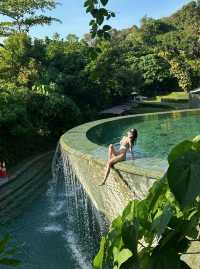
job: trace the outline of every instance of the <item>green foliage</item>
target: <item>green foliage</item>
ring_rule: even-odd
[[[156,100],[159,102],[188,102],[189,100],[189,94],[185,92],[171,92],[170,94],[162,96],[156,96]]]
[[[141,22],[141,26],[140,29],[141,33],[141,37],[144,43],[148,45],[155,45],[157,41],[157,37],[166,33],[173,32],[175,29],[176,28],[172,25],[161,20],[157,20],[150,18],[144,17]]]
[[[134,26],[128,29],[121,30],[111,29],[106,20],[115,15],[106,8],[109,1],[92,0],[85,1],[86,10],[93,15],[91,24],[92,32],[81,39],[72,34],[62,39],[57,33],[51,38],[39,39],[31,38],[26,32],[32,24],[28,19],[40,16],[40,11],[55,8],[56,4],[55,0],[39,1],[10,1],[1,1],[0,8],[0,13],[7,12],[10,17],[9,24],[3,20],[0,27],[4,33],[8,31],[11,35],[5,39],[0,47],[0,125],[1,137],[0,146],[1,154],[5,154],[8,143],[12,149],[21,140],[21,136],[26,137],[31,135],[46,139],[52,136],[56,139],[65,130],[81,122],[95,119],[96,113],[106,107],[128,101],[131,92],[136,91],[145,96],[169,95],[170,91],[187,91],[195,87],[200,87],[200,52],[199,31],[196,25],[199,21],[199,5],[193,3],[187,5],[170,17],[157,20],[144,17],[140,27]],[[20,29],[17,25],[23,19]],[[13,155],[8,159],[9,163],[13,159]],[[19,21],[16,21],[15,16],[19,16]],[[161,98],[166,100],[167,96]]]
[[[31,26],[39,25],[50,24],[54,21],[58,21],[60,20],[47,16],[43,15],[39,15],[38,12],[44,12],[47,8],[47,10],[51,10],[55,8],[57,4],[54,0],[36,0],[38,1],[30,0],[17,0],[19,1],[11,0],[2,0],[0,3],[0,14],[9,18],[9,21],[3,22],[0,23],[0,36],[8,36],[17,32],[28,32]]]
[[[180,88],[187,92],[192,89],[191,88],[192,84],[189,72],[189,68],[186,63],[183,62],[179,59],[172,59],[171,61],[170,59],[171,70],[172,74],[177,78]]]
[[[170,166],[167,173],[168,180],[170,189],[172,191],[182,207],[186,207],[191,205],[200,192],[200,186],[199,182],[200,172],[200,145],[198,142],[190,141],[185,141],[173,149],[173,150],[169,156],[169,160]],[[174,183],[174,178],[177,178],[175,185]]]
[[[106,268],[108,264],[112,263],[112,268],[133,268],[148,269],[173,268],[177,269],[184,268],[191,268],[181,260],[181,254],[187,252],[192,239],[198,239],[198,232],[197,227],[200,220],[200,186],[199,182],[200,172],[200,148],[199,137],[191,141],[185,141],[176,146],[169,155],[169,167],[165,176],[160,180],[155,182],[148,194],[146,198],[140,201],[136,200],[130,202],[123,212],[121,216],[114,220],[108,233],[102,240],[99,252],[95,258],[94,263],[94,269]]]
[[[20,263],[20,261],[13,258],[13,256],[15,253],[15,249],[9,247],[10,237],[11,236],[7,235],[2,239],[0,241],[0,265],[10,266],[13,267],[17,267]]]
[[[109,20],[111,17],[115,17],[115,13],[106,9],[105,6],[107,5],[108,1],[109,0],[85,0],[84,5],[85,9],[86,7],[86,12],[91,14],[93,18],[90,22],[91,30],[90,32],[93,38],[97,36],[100,38],[104,38],[107,40],[111,39],[110,38],[109,30],[110,31],[111,30],[111,26],[106,24],[102,26],[102,25],[105,20]]]

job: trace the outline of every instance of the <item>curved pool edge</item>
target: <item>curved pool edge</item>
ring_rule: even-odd
[[[110,174],[104,186],[99,186],[103,179],[106,160],[99,157],[94,156],[94,152],[102,147],[88,139],[88,132],[100,125],[114,121],[129,118],[138,118],[153,117],[162,115],[183,113],[200,111],[200,109],[188,109],[184,110],[179,110],[155,113],[153,113],[116,117],[89,122],[74,128],[65,133],[60,139],[60,145],[62,150],[68,157],[78,178],[88,194],[97,209],[105,215],[110,222],[123,211],[124,208],[131,199],[140,199],[144,198],[155,180],[159,179],[164,175],[165,171],[163,170],[157,171],[147,168],[139,167],[125,161],[115,165]]]
[[[133,115],[124,116],[116,117],[94,121],[83,124],[71,129],[63,135],[60,139],[60,143],[63,148],[75,155],[80,156],[89,160],[92,160],[97,163],[105,165],[105,160],[99,157],[95,156],[91,153],[103,146],[100,146],[91,141],[88,137],[88,132],[99,125],[113,121],[130,118],[141,118],[158,115],[167,115],[180,113],[200,111],[200,109],[189,109],[177,110],[162,112],[149,113]],[[115,165],[115,168],[121,171],[139,175],[143,176],[147,176],[159,179],[159,178],[163,176],[164,171],[159,172],[155,170],[151,170],[137,166],[132,163],[130,164],[125,161]]]

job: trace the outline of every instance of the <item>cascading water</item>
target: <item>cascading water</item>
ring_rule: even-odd
[[[92,260],[97,250],[100,238],[106,229],[106,222],[102,215],[96,210],[78,179],[74,171],[73,166],[70,161],[65,151],[64,152],[60,146],[58,146],[52,163],[53,185],[55,195],[53,199],[58,200],[58,194],[60,193],[59,188],[63,189],[63,183],[65,189],[64,193],[66,197],[66,202],[65,206],[66,210],[66,220],[70,227],[66,227],[66,231],[65,236],[66,240],[70,242],[69,246],[73,246],[71,250],[73,255],[75,255],[79,261],[80,268],[92,268]]]
[[[12,235],[12,243],[17,249],[16,257],[21,261],[20,269],[92,269],[92,260],[98,249],[98,241],[106,227],[106,223],[102,217],[94,207],[75,175],[73,168],[65,152],[59,146],[52,162],[52,167],[53,179],[49,173],[44,180],[46,187],[42,189],[39,197],[20,215],[15,219],[11,219],[10,223],[1,229],[2,234],[8,233]]]

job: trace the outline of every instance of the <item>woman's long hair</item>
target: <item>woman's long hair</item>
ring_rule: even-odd
[[[135,145],[137,143],[138,133],[137,129],[131,129],[130,132],[131,132],[133,136],[132,135],[131,141],[132,145]]]

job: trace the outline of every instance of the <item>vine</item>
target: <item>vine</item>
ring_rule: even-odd
[[[170,153],[168,157],[169,168],[162,179],[154,183],[145,199],[131,201],[120,216],[114,220],[108,233],[101,240],[99,252],[94,259],[93,264],[93,269],[102,269],[111,267],[114,269],[166,269],[170,268],[177,269],[190,269],[189,265],[181,260],[181,255],[187,253],[192,241],[200,239],[198,227],[200,220],[200,140],[200,136],[192,141],[187,140],[177,145]]]

